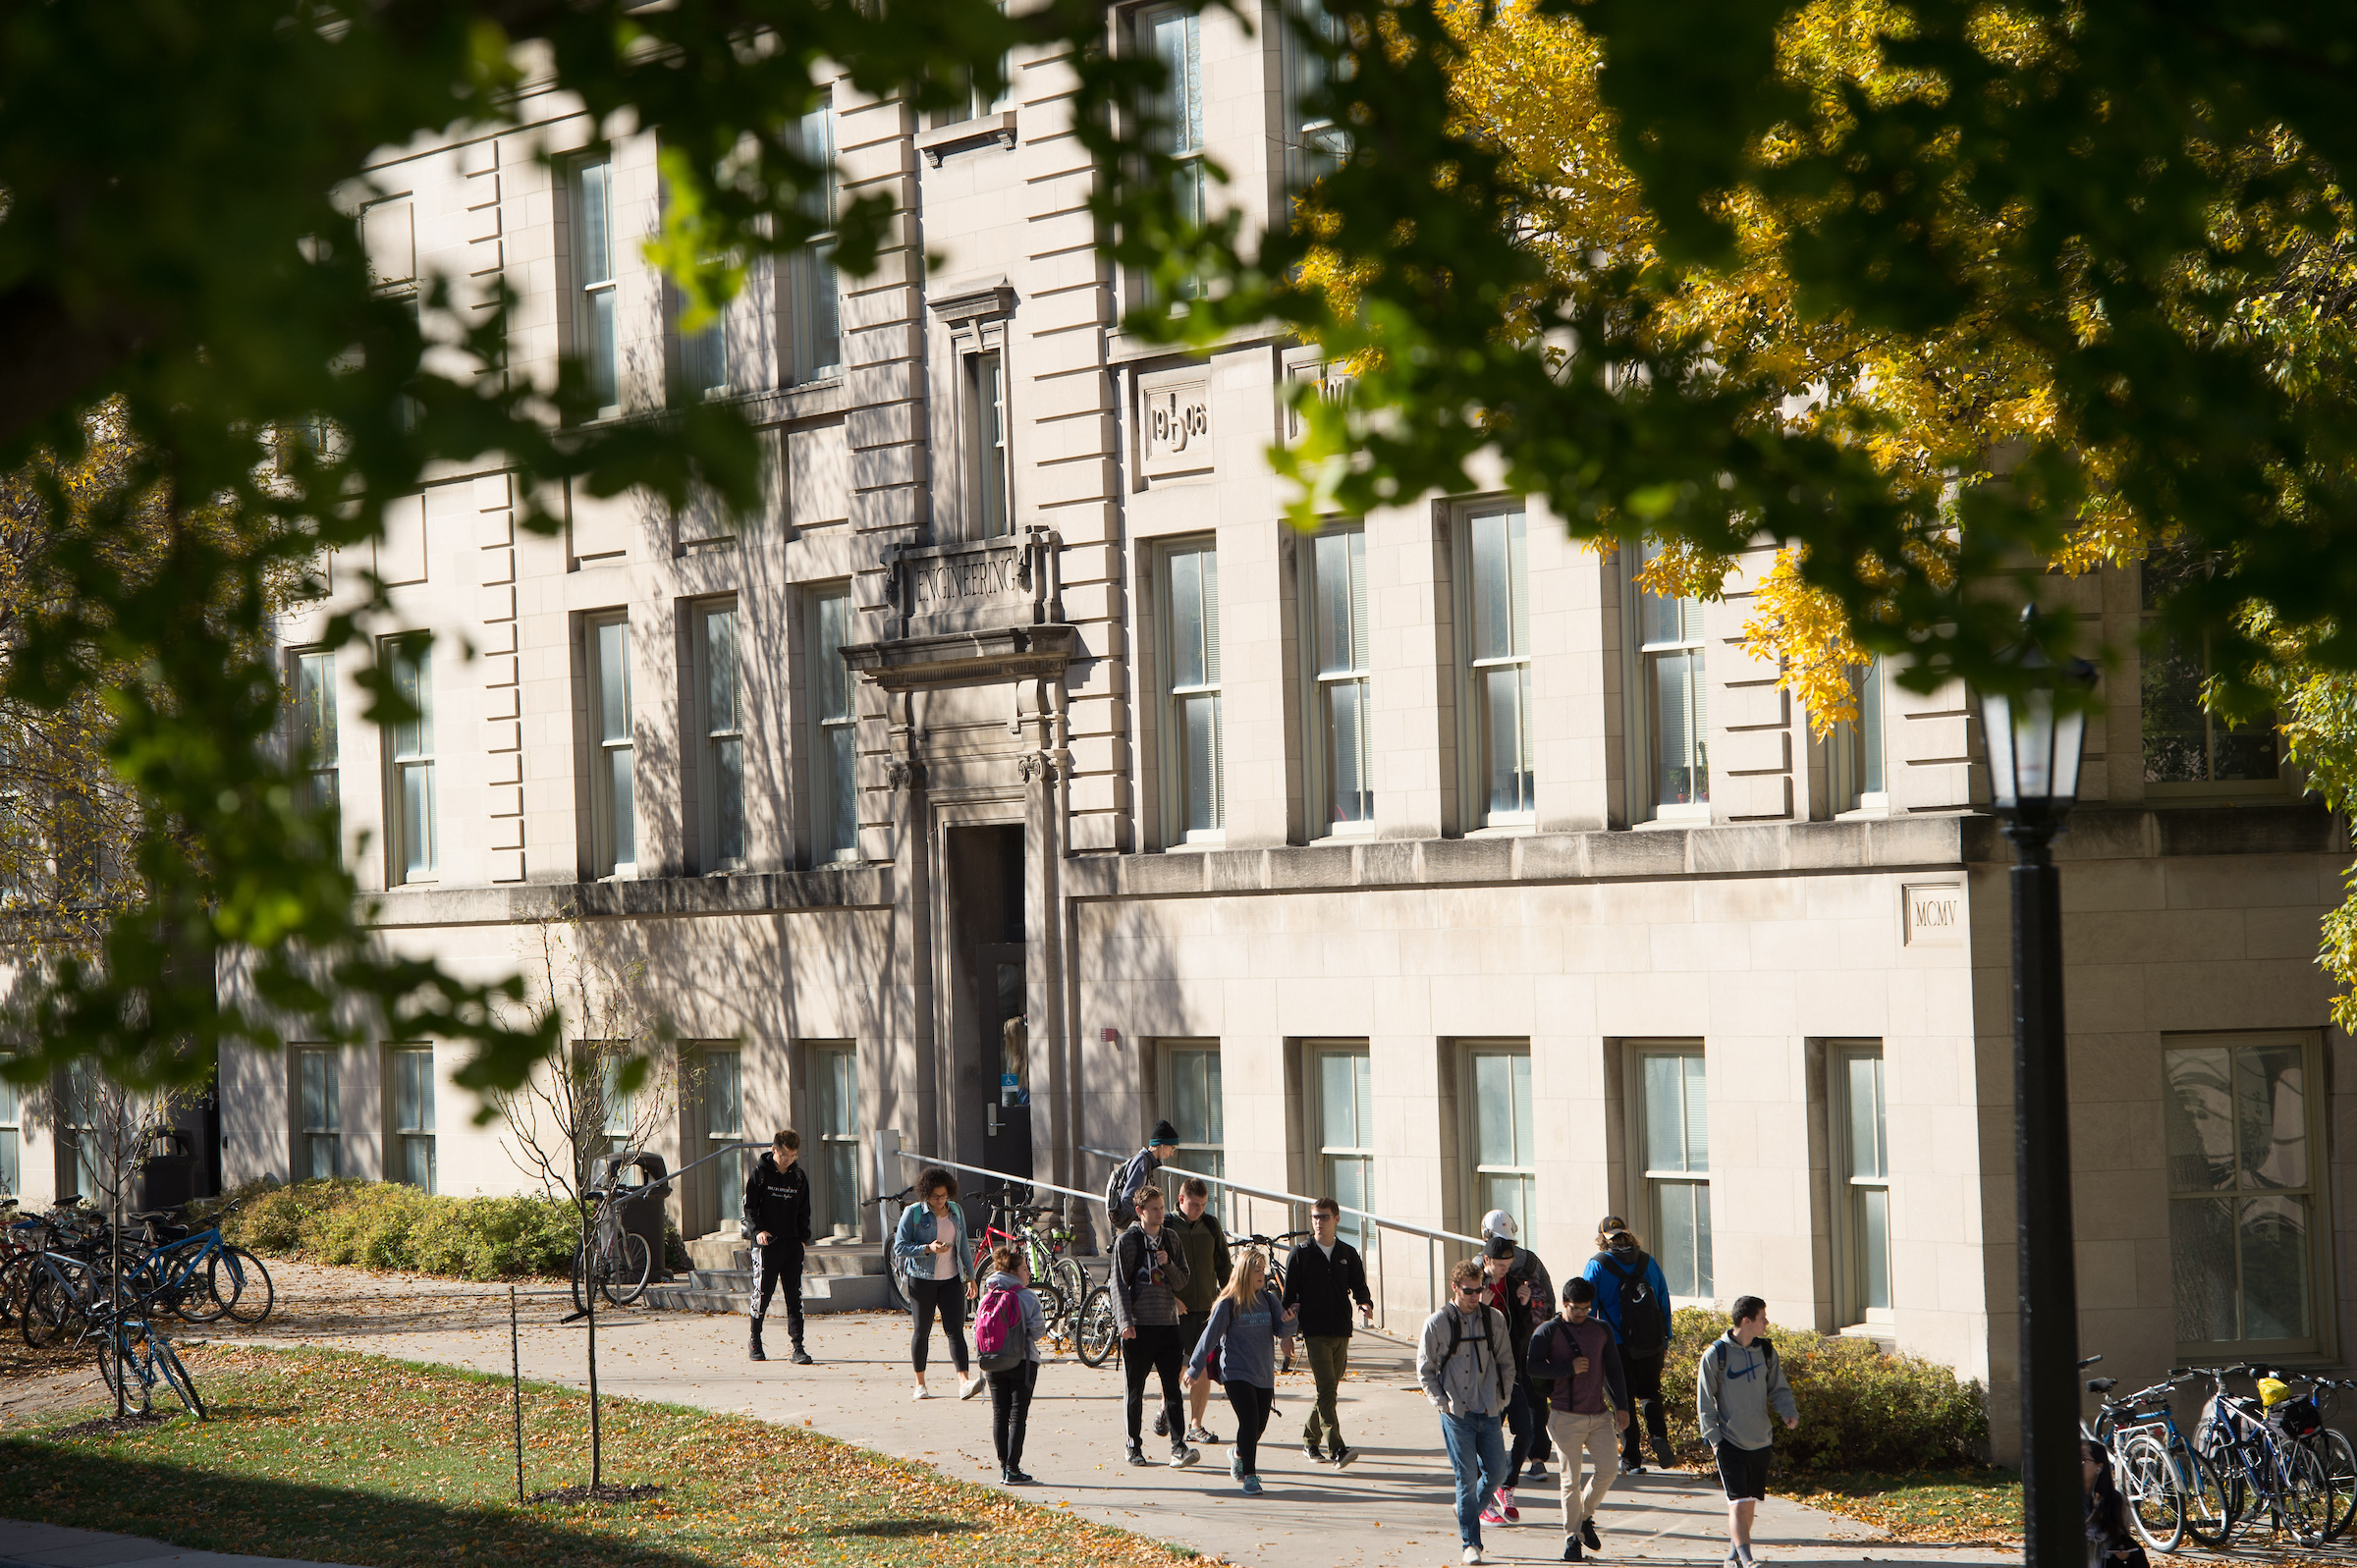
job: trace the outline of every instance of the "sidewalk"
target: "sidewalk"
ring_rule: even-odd
[[[1259,1458],[1266,1493],[1249,1499],[1227,1477],[1228,1447],[1209,1446],[1194,1469],[1131,1468],[1123,1461],[1122,1379],[1115,1364],[1093,1371],[1069,1358],[1042,1368],[1023,1464],[1043,1482],[1031,1498],[1237,1563],[1288,1567],[1454,1563],[1457,1547],[1448,1470],[1434,1414],[1414,1383],[1411,1347],[1365,1333],[1356,1338],[1341,1407],[1345,1433],[1365,1456],[1343,1473],[1305,1460],[1298,1441],[1311,1388],[1306,1373],[1279,1379],[1278,1409]],[[772,1319],[772,1361],[747,1361],[745,1319],[679,1313],[600,1312],[598,1325],[600,1389],[613,1395],[662,1400],[805,1427],[895,1455],[929,1462],[953,1477],[997,1485],[987,1397],[912,1402],[907,1365],[908,1319],[887,1314],[830,1315],[809,1320],[810,1369],[787,1363],[783,1318]],[[238,1339],[320,1345],[506,1374],[511,1364],[505,1287],[373,1279],[352,1271],[274,1265],[290,1320]],[[1617,1482],[1598,1519],[1607,1561],[1716,1566],[1724,1554],[1725,1506],[1714,1478],[1658,1472]],[[1771,1497],[1759,1510],[1757,1540],[1771,1564],[1934,1563],[2014,1568],[2019,1552],[1881,1541],[1868,1526]],[[521,1361],[526,1379],[585,1385],[583,1325],[557,1325],[561,1302],[527,1303]],[[1522,1524],[1484,1531],[1493,1561],[1560,1561],[1561,1518],[1552,1478],[1521,1492]],[[365,1311],[332,1314],[305,1311],[305,1300],[364,1297]],[[939,1329],[931,1350],[935,1389],[956,1391]],[[1207,1423],[1222,1436],[1233,1434],[1233,1417],[1215,1388]],[[1168,1451],[1148,1433],[1148,1453]]]
[[[0,1568],[334,1568],[338,1565],[301,1563],[286,1559],[188,1550],[142,1538],[0,1519]]]

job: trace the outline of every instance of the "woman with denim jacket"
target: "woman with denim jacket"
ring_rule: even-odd
[[[925,1170],[915,1185],[921,1203],[904,1211],[894,1240],[894,1266],[900,1271],[914,1312],[911,1357],[915,1382],[912,1398],[920,1401],[934,1397],[926,1383],[928,1340],[937,1312],[950,1342],[961,1399],[972,1398],[986,1384],[982,1376],[970,1373],[964,1324],[966,1303],[975,1290],[972,1259],[955,1175],[939,1165]]]

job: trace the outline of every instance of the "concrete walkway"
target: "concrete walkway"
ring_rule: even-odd
[[[338,1568],[334,1565],[298,1563],[285,1559],[188,1550],[151,1540],[108,1533],[0,1519],[0,1568]]]
[[[1458,1549],[1446,1462],[1434,1414],[1414,1383],[1411,1347],[1374,1335],[1359,1336],[1341,1407],[1345,1433],[1365,1457],[1343,1473],[1307,1461],[1298,1444],[1310,1387],[1305,1374],[1280,1378],[1278,1411],[1259,1461],[1266,1493],[1246,1498],[1227,1477],[1228,1447],[1207,1447],[1197,1468],[1135,1470],[1123,1462],[1122,1379],[1115,1365],[1093,1371],[1067,1357],[1042,1369],[1023,1463],[1042,1482],[1032,1498],[1236,1563],[1288,1567],[1454,1563]],[[987,1391],[971,1402],[910,1400],[907,1318],[883,1313],[812,1317],[808,1342],[820,1364],[799,1369],[785,1361],[783,1321],[773,1319],[772,1361],[748,1362],[743,1318],[619,1311],[599,1314],[600,1387],[607,1394],[670,1401],[802,1427],[937,1467],[953,1477],[997,1485]],[[314,1344],[506,1374],[510,1356],[506,1289],[370,1277],[352,1271],[274,1265],[287,1320],[237,1339]],[[1607,1562],[1718,1565],[1724,1553],[1725,1508],[1714,1478],[1660,1472],[1618,1481],[1598,1520]],[[1861,1524],[1771,1497],[1759,1512],[1757,1540],[1771,1564],[1935,1563],[2012,1568],[2019,1552],[1890,1542]],[[583,1325],[559,1325],[563,1299],[525,1302],[521,1360],[526,1379],[585,1384]],[[1559,1561],[1563,1541],[1553,1479],[1521,1491],[1522,1524],[1484,1531],[1492,1561]],[[939,1329],[931,1352],[935,1389],[956,1392]],[[1233,1420],[1216,1389],[1208,1422],[1215,1433],[1233,1435]],[[1149,1453],[1168,1452],[1148,1434]]]

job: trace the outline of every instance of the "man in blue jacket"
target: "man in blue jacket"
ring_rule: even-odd
[[[1659,1466],[1669,1469],[1672,1459],[1659,1383],[1672,1328],[1669,1289],[1659,1263],[1646,1254],[1639,1239],[1618,1216],[1609,1216],[1598,1224],[1597,1252],[1584,1269],[1584,1275],[1596,1288],[1596,1315],[1614,1331],[1632,1402],[1643,1417],[1642,1428],[1633,1420],[1622,1431],[1621,1470],[1632,1475],[1644,1474],[1642,1438],[1649,1433]]]

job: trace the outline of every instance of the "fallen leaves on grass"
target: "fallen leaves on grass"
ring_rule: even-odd
[[[1797,1486],[1776,1487],[1777,1493],[1876,1526],[1899,1541],[1984,1545],[2013,1545],[2023,1539],[2021,1488],[2017,1474],[1992,1466],[1977,1469],[1929,1472],[1893,1477],[1852,1473],[1825,1476]]]

